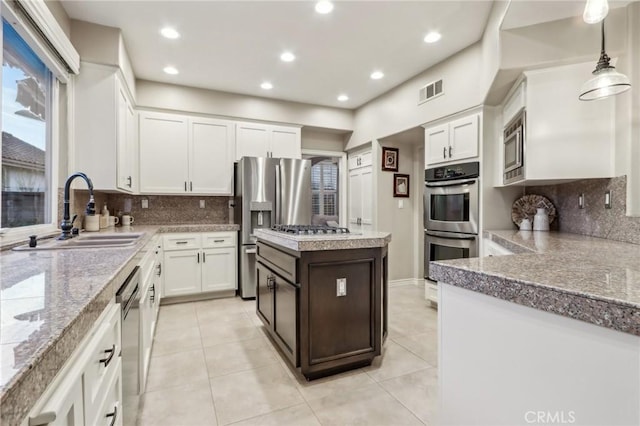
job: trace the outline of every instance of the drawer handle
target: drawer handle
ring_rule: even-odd
[[[267,287],[269,290],[273,290],[276,287],[275,276],[268,276],[267,279]]]
[[[204,251],[202,255],[203,263],[207,262],[206,261],[206,254]]]
[[[116,346],[113,344],[111,349],[104,350],[104,353],[109,354],[107,357],[107,358],[100,359],[99,363],[104,363],[105,368],[108,367],[108,366],[112,359],[115,353]]]
[[[224,239],[220,239],[218,240],[214,240],[214,243],[221,243],[225,241]]]
[[[155,299],[155,285],[152,285],[150,291],[151,289],[150,300],[153,303]]]
[[[114,426],[116,422],[117,416],[117,406],[118,405],[114,406],[114,411],[111,413],[107,413],[105,417],[107,418],[112,417],[112,419],[110,425],[110,426]]]
[[[156,275],[159,277],[161,276],[162,272],[162,265],[160,262],[157,266],[157,271]]]
[[[189,241],[177,241],[176,244],[180,245],[185,244],[189,243],[187,242]]]

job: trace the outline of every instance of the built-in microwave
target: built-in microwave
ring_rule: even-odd
[[[524,179],[524,170],[525,166],[524,161],[525,137],[525,111],[523,107],[516,115],[504,128],[504,174],[503,183],[507,184],[519,181]]]

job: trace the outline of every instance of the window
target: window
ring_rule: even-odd
[[[53,199],[51,179],[52,123],[52,109],[53,79],[52,73],[11,25],[3,19],[2,86],[2,175],[0,180],[2,188],[0,209],[1,213],[1,228],[15,228],[53,223]]]
[[[324,159],[312,165],[311,175],[312,189],[312,214],[317,215],[338,216],[338,165],[330,159]]]

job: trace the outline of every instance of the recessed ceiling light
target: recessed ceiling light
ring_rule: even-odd
[[[384,73],[383,73],[380,71],[374,71],[370,76],[370,78],[376,80],[380,79],[384,77]]]
[[[337,97],[338,101],[343,102],[347,101],[348,99],[349,101],[349,97],[345,94],[342,94]]]
[[[429,43],[434,43],[440,40],[442,36],[441,35],[440,33],[434,31],[429,33],[424,37],[424,42]]]
[[[295,60],[295,56],[293,53],[289,52],[285,52],[281,54],[280,59],[285,62],[291,62]]]
[[[267,90],[271,90],[273,87],[273,85],[269,82],[264,81],[260,86],[262,89]]]
[[[175,29],[168,27],[164,27],[166,28],[161,29],[161,33],[165,38],[172,39],[176,39],[180,37],[180,35]]]
[[[325,0],[321,0],[323,1],[318,1],[315,6],[315,9],[317,13],[323,14],[327,14],[331,12],[333,10],[334,6],[332,2]]]
[[[163,69],[165,73],[172,75],[177,75],[179,72],[176,68],[171,66],[168,66]]]

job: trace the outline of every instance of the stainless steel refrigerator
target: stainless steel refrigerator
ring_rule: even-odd
[[[235,198],[234,221],[241,225],[240,236],[238,247],[239,271],[239,289],[241,298],[256,298],[256,281],[255,263],[256,241],[254,230],[260,228],[269,228],[275,224],[296,225],[309,225],[311,221],[311,161],[305,160],[253,157],[244,157],[236,164],[235,177]]]

